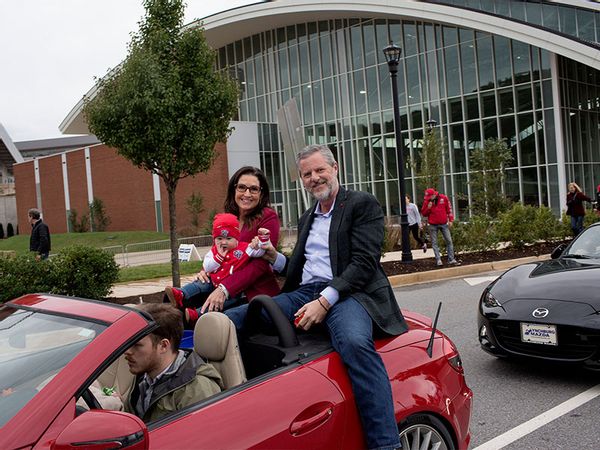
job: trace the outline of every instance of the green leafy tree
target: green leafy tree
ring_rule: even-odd
[[[415,159],[411,164],[416,177],[417,191],[421,196],[425,189],[431,187],[439,190],[443,174],[444,146],[440,137],[438,130],[431,126],[426,132],[422,142],[422,146],[418,151]]]
[[[84,112],[91,132],[137,166],[157,174],[163,181],[168,193],[172,276],[175,287],[180,285],[179,265],[177,251],[176,201],[174,196],[180,179],[210,170],[216,156],[215,143],[225,141],[230,131],[229,123],[236,113],[238,89],[237,84],[224,73],[215,71],[215,54],[205,41],[203,30],[198,27],[183,28],[184,7],[181,0],[144,0],[145,16],[140,23],[139,31],[132,35],[126,60],[97,83],[97,96],[85,99]]]
[[[506,165],[512,161],[512,154],[504,139],[497,139],[491,138],[485,140],[483,147],[474,149],[470,155],[470,167],[471,207],[472,213],[476,215],[485,214],[493,218],[497,217],[499,213],[506,211],[510,203],[504,194],[505,170]]]

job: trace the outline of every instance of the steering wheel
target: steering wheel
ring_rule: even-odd
[[[83,391],[82,396],[82,397],[90,408],[91,409],[103,409],[97,398],[95,397],[89,388],[88,388]]]
[[[270,296],[264,295],[258,295],[252,299],[248,308],[244,324],[244,328],[248,334],[256,333],[260,328],[262,320],[262,311],[264,310],[269,317],[279,339],[279,347],[288,348],[298,346],[299,342],[294,329],[290,321],[285,315],[279,306],[273,300]]]

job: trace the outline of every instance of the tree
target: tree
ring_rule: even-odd
[[[417,158],[412,163],[413,170],[416,178],[417,192],[422,193],[425,189],[430,187],[438,189],[441,183],[443,172],[443,161],[444,147],[437,130],[433,126],[426,131],[422,144],[422,148],[417,152]]]
[[[493,218],[497,217],[500,212],[506,211],[509,205],[509,201],[504,194],[505,168],[513,159],[511,151],[508,147],[504,139],[490,138],[485,140],[482,148],[477,148],[472,151],[470,155],[470,164],[471,210],[473,214],[486,214]]]
[[[180,179],[207,171],[211,167],[216,156],[214,148],[217,142],[224,142],[230,131],[229,122],[237,111],[238,85],[224,73],[215,71],[215,54],[205,41],[203,30],[199,27],[182,29],[184,7],[181,0],[144,0],[145,16],[140,23],[139,31],[133,34],[125,61],[97,83],[97,95],[93,98],[86,98],[84,112],[91,132],[137,166],[160,176],[168,192],[171,256],[173,285],[180,286],[179,263],[177,255],[176,214],[175,192]]]

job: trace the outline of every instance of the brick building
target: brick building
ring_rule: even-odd
[[[44,219],[53,233],[62,233],[70,231],[69,216],[70,211],[77,211],[78,218],[89,213],[89,204],[95,198],[101,199],[104,204],[106,213],[111,220],[108,230],[134,230],[167,231],[169,227],[168,210],[168,194],[160,178],[136,167],[108,146],[99,143],[94,145],[40,157],[13,165],[16,191],[17,215],[20,223],[27,223],[27,210],[35,206],[42,211]],[[193,193],[202,195],[204,210],[200,217],[200,223],[204,222],[212,208],[221,212],[229,176],[226,144],[217,144],[218,157],[208,173],[181,180],[177,190],[177,216],[178,232],[191,232],[191,216],[187,209],[187,201]]]

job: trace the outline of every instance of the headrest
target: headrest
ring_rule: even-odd
[[[209,312],[200,316],[195,326],[194,333],[194,348],[197,353],[209,361],[222,361],[225,357],[230,337],[230,333],[235,333],[235,328],[232,322],[225,314],[217,312]]]

